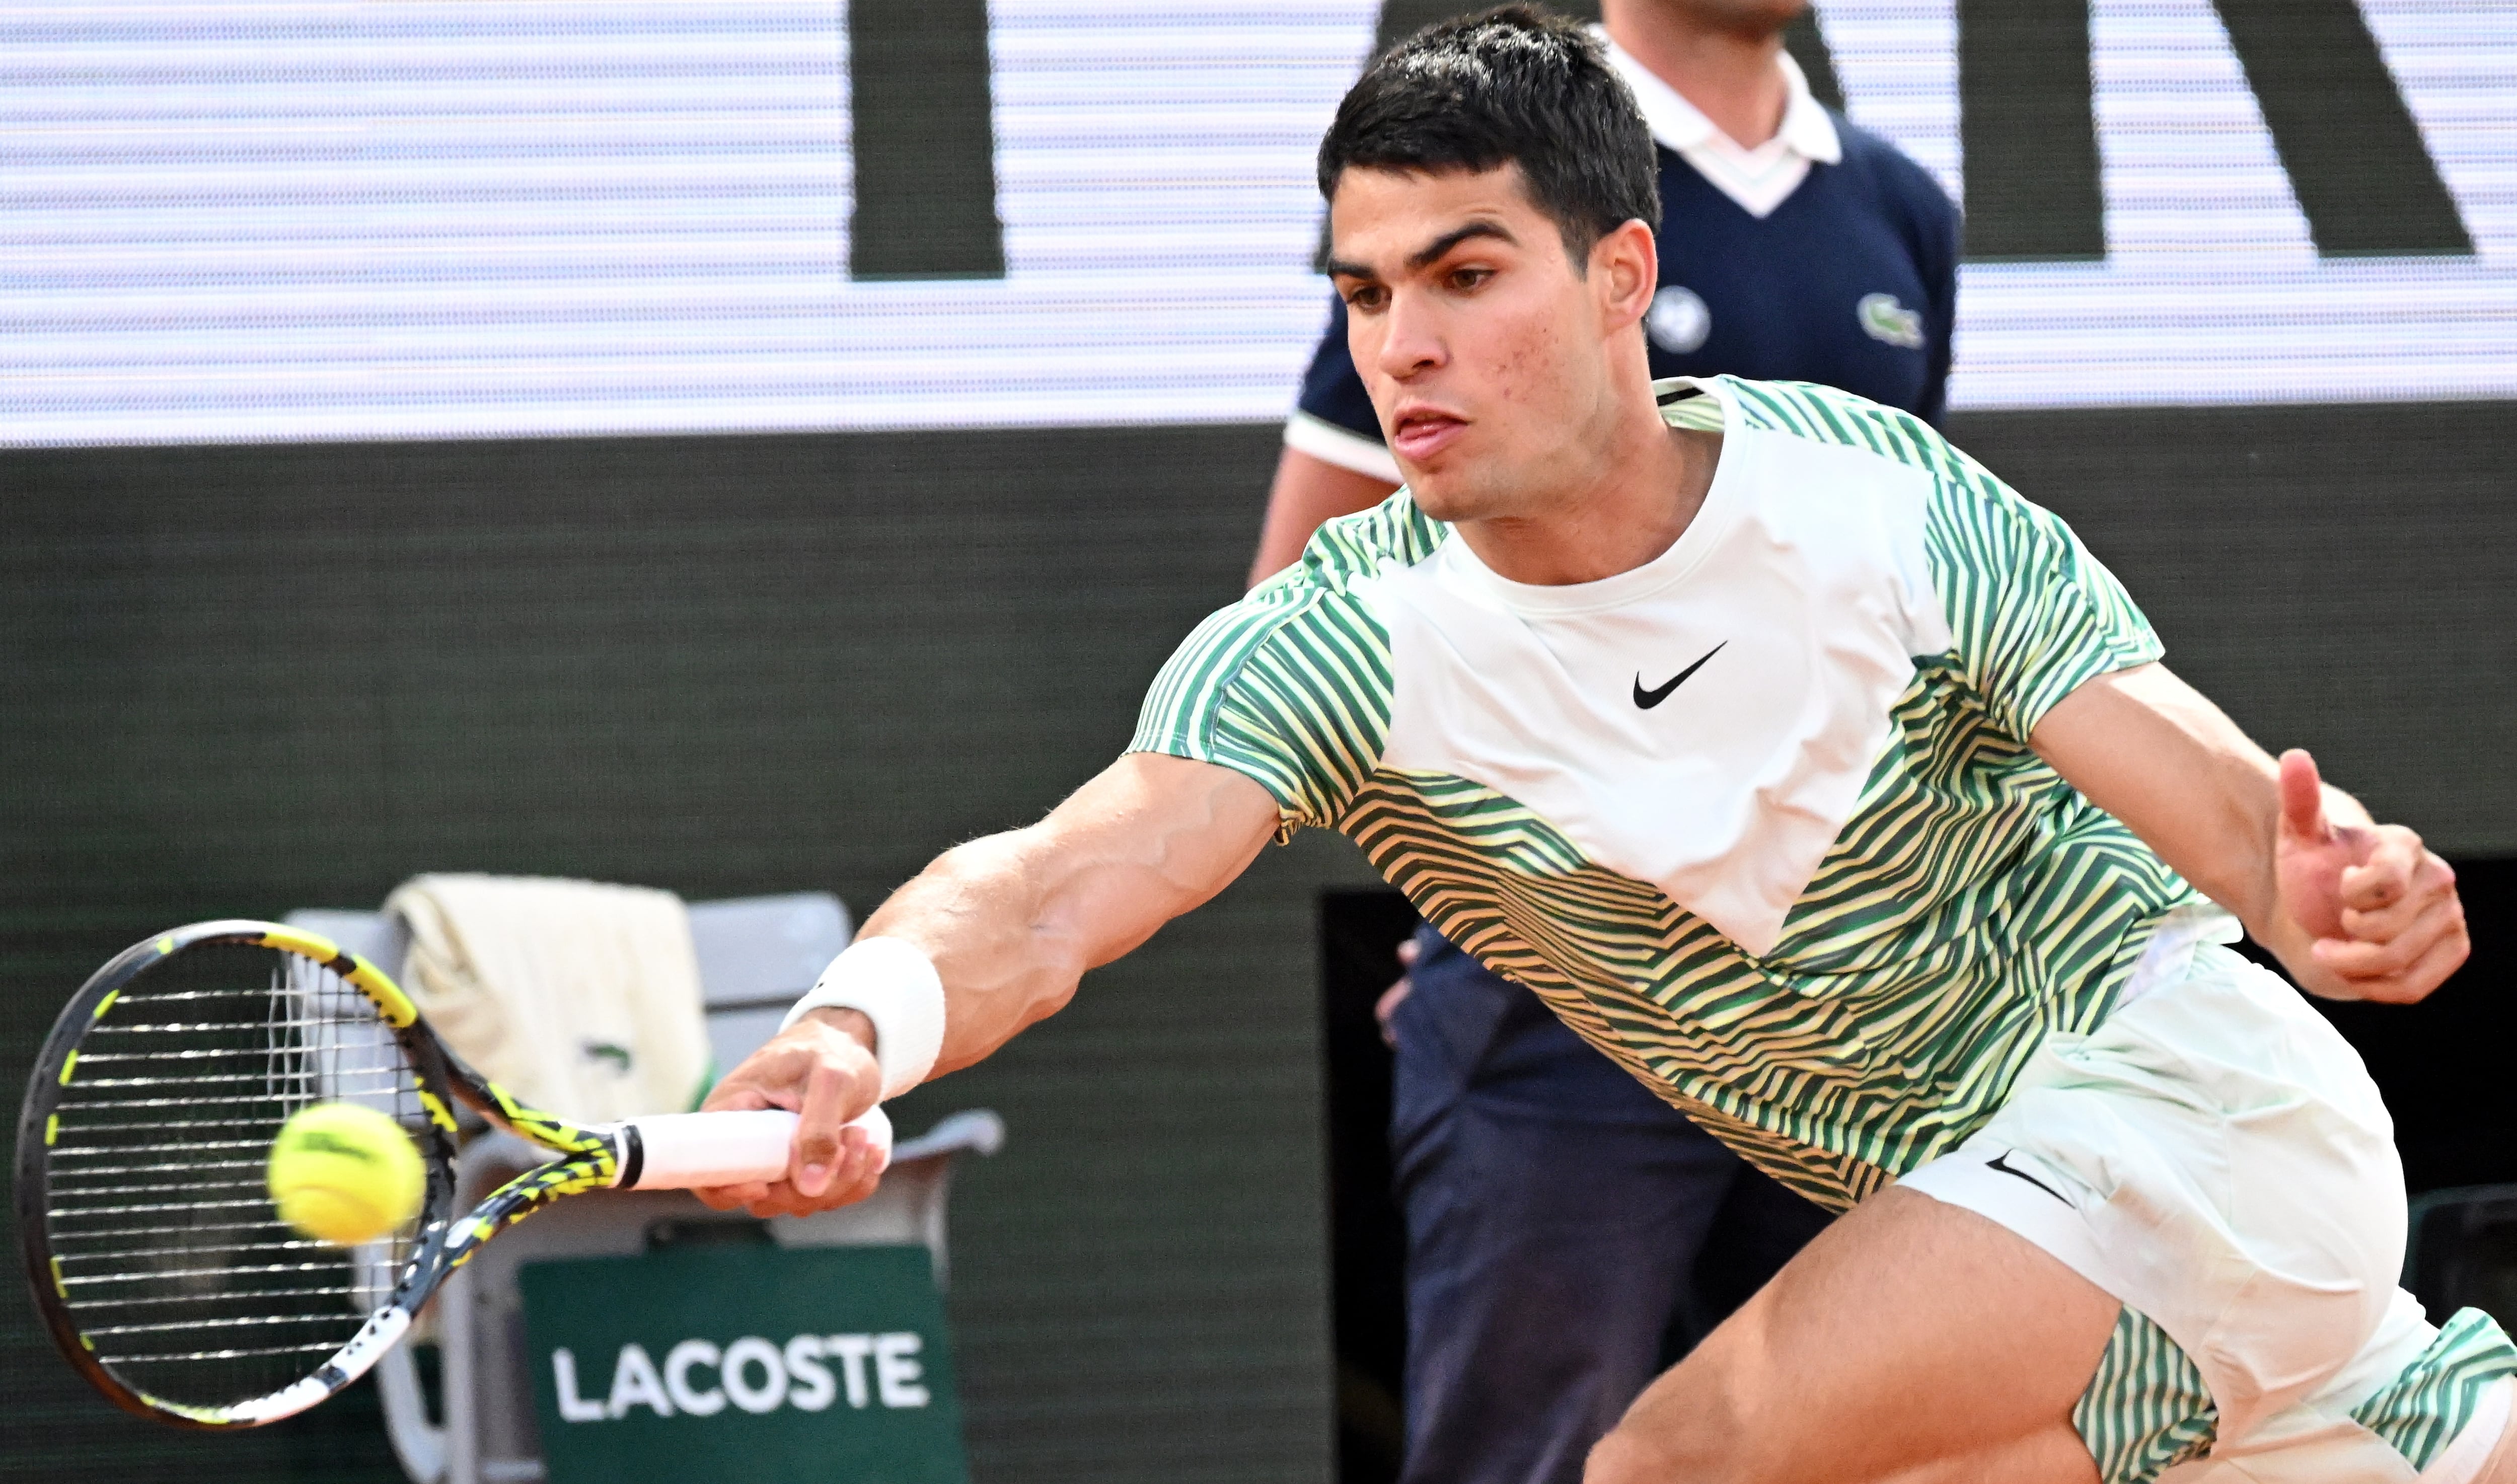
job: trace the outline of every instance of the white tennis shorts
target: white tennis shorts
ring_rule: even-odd
[[[2468,1310],[2440,1332],[2401,1287],[2408,1205],[2389,1116],[2356,1052],[2288,984],[2227,949],[2237,925],[2217,911],[2185,910],[2163,921],[2114,1011],[2092,1035],[2052,1037],[2028,1063],[2006,1105],[1959,1149],[1906,1175],[1901,1185],[1984,1215],[2031,1242],[2123,1302],[2126,1322],[2075,1418],[2109,1484],[2466,1484],[2505,1427],[2517,1352],[2489,1317]],[[2139,1332],[2153,1326],[2174,1343],[2141,1344]]]

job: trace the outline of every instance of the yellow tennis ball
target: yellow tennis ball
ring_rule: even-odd
[[[418,1213],[424,1197],[425,1175],[421,1155],[409,1136],[393,1119],[373,1108],[344,1101],[312,1104],[288,1118],[273,1147],[267,1168],[268,1189],[282,1218],[301,1234],[344,1247],[371,1241],[397,1230]]]

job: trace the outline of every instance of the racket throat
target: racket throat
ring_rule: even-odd
[[[314,1374],[269,1395],[221,1410],[220,1422],[231,1425],[261,1425],[302,1413],[332,1396],[365,1374],[410,1329],[412,1314],[397,1304],[377,1311],[346,1345]]]
[[[615,1160],[615,1175],[611,1186],[616,1189],[629,1190],[638,1188],[646,1164],[645,1142],[636,1123],[620,1124],[613,1133]]]

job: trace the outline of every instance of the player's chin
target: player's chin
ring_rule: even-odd
[[[1401,473],[1407,475],[1410,495],[1419,510],[1433,520],[1450,523],[1475,519],[1488,513],[1470,481],[1454,468],[1448,467],[1421,470],[1402,468]]]

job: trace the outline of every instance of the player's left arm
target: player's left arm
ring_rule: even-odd
[[[2407,827],[2376,824],[2355,798],[2322,782],[2308,753],[2294,749],[2274,760],[2209,700],[2154,661],[2091,677],[2047,710],[2028,736],[2034,749],[2084,795],[2123,823],[2197,888],[2237,915],[2252,936],[2277,955],[2302,988],[2330,998],[2410,1002],[2426,996],[2468,956],[2468,937],[2453,870]]]

